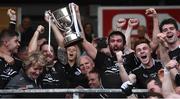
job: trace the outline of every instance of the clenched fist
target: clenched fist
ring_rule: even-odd
[[[145,14],[150,17],[156,17],[157,15],[157,13],[155,9],[154,8],[150,8],[146,10]]]
[[[42,34],[44,31],[44,27],[42,25],[38,25],[37,30],[35,30]]]
[[[9,17],[11,21],[16,21],[16,14],[15,10],[11,9],[8,9],[7,14]]]
[[[128,25],[133,27],[137,25],[138,25],[139,21],[137,18],[131,18],[130,20],[129,18]]]
[[[126,19],[122,18],[118,19],[116,26],[118,28],[122,28],[126,23]]]
[[[117,53],[116,51],[116,56],[119,63],[123,63],[123,57],[122,59],[123,55],[122,51],[118,51]]]
[[[46,11],[45,10],[44,17],[45,21],[48,22],[49,22],[49,19],[51,19],[51,14],[50,10]]]

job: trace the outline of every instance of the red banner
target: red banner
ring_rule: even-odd
[[[149,36],[151,36],[153,27],[153,22],[152,18],[145,15],[145,10],[151,7],[130,7],[126,6],[128,7],[99,7],[98,12],[98,36],[102,37],[103,36],[108,36],[108,33],[115,27],[116,23],[119,18],[124,18],[128,20],[130,18],[138,18],[140,22],[139,25],[143,25],[146,26],[147,30],[147,34],[148,32]],[[180,23],[180,6],[170,6],[166,7],[152,7],[155,8],[158,14],[158,16],[159,22],[160,22],[165,19],[169,18],[173,18],[177,21],[178,25],[179,26],[180,26],[179,21]],[[133,34],[136,34],[136,26],[133,31]]]

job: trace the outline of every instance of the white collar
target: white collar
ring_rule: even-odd
[[[155,65],[155,61],[152,57],[153,66],[151,68]],[[140,66],[144,68],[145,69],[147,68],[141,63]]]

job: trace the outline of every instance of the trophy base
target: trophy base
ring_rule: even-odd
[[[70,46],[75,45],[78,43],[83,41],[83,39],[79,37],[75,39],[67,42],[65,42],[65,46],[66,48]]]

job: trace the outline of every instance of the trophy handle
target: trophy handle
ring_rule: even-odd
[[[58,20],[57,20],[52,12],[48,11],[47,12],[51,17],[53,22],[53,24],[54,22],[57,27],[58,28],[63,31],[66,32],[67,32],[67,30],[62,28],[61,24],[59,24]],[[70,27],[71,27],[73,23],[71,21]],[[65,17],[67,16],[65,16],[59,19],[59,20]],[[69,30],[68,29],[68,31],[69,31]]]
[[[74,4],[73,6],[74,3],[70,3],[69,5],[70,11],[72,14],[72,18],[76,32],[78,33],[76,33],[78,37],[79,35],[80,37],[80,32],[78,27],[79,27],[77,22],[76,13],[74,8]]]
[[[52,17],[52,19],[55,24],[60,30],[65,31],[67,31],[65,29],[61,28],[61,26],[55,17],[53,13],[49,12],[51,17]]]

